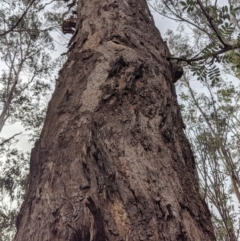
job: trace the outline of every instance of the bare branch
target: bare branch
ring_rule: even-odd
[[[5,139],[1,144],[0,142],[0,146],[2,146],[6,143],[13,139],[15,137],[23,133],[21,132],[19,133],[18,133],[7,139]]]
[[[49,5],[54,2],[58,0],[52,0],[51,2],[47,3],[44,5],[39,9],[37,10],[39,11],[43,10],[47,5]]]
[[[212,54],[212,61],[211,59],[210,64],[214,63],[213,62],[217,57],[218,56],[222,54],[235,49],[239,49],[240,47],[240,45],[238,44],[236,45],[226,45],[226,47],[217,51],[213,53]],[[189,59],[181,57],[177,58],[179,57],[174,57],[164,56],[169,60],[177,60],[179,62],[186,62],[188,64],[192,64],[190,63],[206,59],[206,56],[204,55],[201,56],[192,58]]]

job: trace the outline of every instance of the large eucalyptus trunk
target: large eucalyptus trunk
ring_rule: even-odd
[[[18,217],[15,241],[121,241],[136,241],[140,240],[167,241],[210,241],[215,240],[207,206],[199,195],[192,152],[183,131],[183,125],[173,83],[173,73],[168,61],[163,57],[169,52],[155,26],[147,5],[146,0],[79,0],[76,31],[73,37],[68,60],[60,72],[55,91],[49,105],[45,123],[42,133],[31,154],[29,184],[24,202]]]

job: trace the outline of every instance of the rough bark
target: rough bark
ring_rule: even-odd
[[[31,155],[29,184],[25,199],[18,217],[15,241],[53,241],[101,241],[105,240],[112,241],[158,240],[173,241],[210,241],[215,240],[207,206],[199,195],[197,182],[194,174],[195,170],[193,156],[183,131],[183,125],[176,97],[171,68],[167,60],[162,57],[168,50],[155,26],[145,0],[80,0],[78,7],[78,18],[68,61],[60,72],[55,91],[49,104],[46,120],[40,139],[36,144]]]

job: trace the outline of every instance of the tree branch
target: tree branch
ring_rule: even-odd
[[[166,15],[159,11],[150,3],[148,3],[151,8],[158,13],[164,17],[165,17],[172,20],[180,22],[185,22],[195,27],[206,34],[208,37],[209,35],[209,33],[202,28],[196,24],[187,19],[186,19],[182,17],[178,14],[177,13],[172,11],[171,9],[165,1],[163,1],[163,3],[166,7],[173,15],[177,17],[178,18],[173,18],[167,15]]]
[[[174,57],[164,56],[169,60],[177,60],[179,62],[186,62],[188,64],[192,64],[190,63],[206,59],[206,56],[202,55],[202,56],[190,58],[190,59],[185,58],[181,57],[177,58],[179,57]],[[236,44],[238,45],[225,45],[227,46],[223,49],[221,49],[213,53],[212,54],[212,60],[210,62],[212,63],[217,57],[217,56],[227,52],[235,49],[239,49],[240,48],[240,44]]]
[[[32,0],[32,1],[23,13],[22,15],[14,25],[8,30],[0,34],[0,36],[3,36],[9,33],[13,30],[15,29],[25,16],[30,8],[33,4],[35,1],[36,0]]]
[[[39,11],[43,10],[47,5],[49,5],[54,2],[58,0],[52,0],[51,2],[47,3],[44,5],[39,9],[37,10]]]
[[[206,12],[204,7],[201,1],[202,0],[196,0],[202,11],[205,16],[211,27],[215,33],[220,42],[224,45],[222,46],[227,46],[227,45],[219,34],[219,32],[213,21],[213,18]]]
[[[9,138],[5,140],[1,143],[0,142],[0,146],[2,146],[6,143],[13,139],[15,137],[23,133],[21,132],[19,133],[18,133]]]

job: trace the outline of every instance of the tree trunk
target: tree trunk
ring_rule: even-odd
[[[140,240],[167,241],[209,241],[215,240],[207,206],[199,195],[197,182],[194,174],[195,170],[193,156],[183,131],[183,125],[173,83],[173,75],[169,63],[163,56],[169,52],[155,26],[147,5],[146,0],[79,0],[76,30],[67,62],[60,72],[55,91],[49,105],[45,123],[40,139],[36,144],[31,154],[29,183],[25,199],[17,220],[17,232],[14,241],[106,241],[136,241]]]

